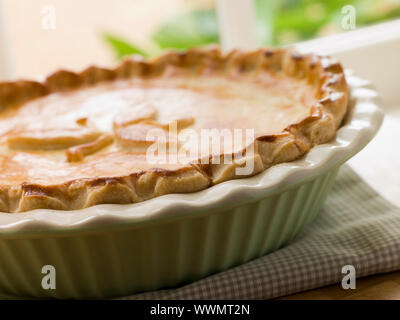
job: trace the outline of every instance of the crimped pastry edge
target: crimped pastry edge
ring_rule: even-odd
[[[315,87],[318,103],[311,108],[311,114],[297,123],[290,125],[281,133],[257,137],[254,142],[255,154],[249,155],[245,149],[240,152],[239,160],[231,164],[223,164],[223,158],[228,155],[219,155],[222,159],[221,164],[196,164],[173,171],[164,169],[150,170],[121,177],[101,177],[73,180],[60,184],[45,186],[27,183],[17,186],[0,186],[0,212],[21,212],[41,208],[63,210],[80,209],[103,203],[134,203],[171,193],[184,193],[202,190],[214,184],[232,179],[246,177],[236,175],[234,169],[246,161],[248,157],[254,157],[255,165],[252,176],[276,164],[294,160],[305,154],[315,145],[327,142],[333,138],[347,110],[348,90],[342,67],[336,60],[311,54],[303,55],[290,50],[276,49],[261,49],[249,52],[235,50],[223,55],[217,46],[179,52],[168,52],[149,61],[136,57],[126,59],[114,69],[109,69],[92,66],[80,72],[60,70],[47,77],[43,82],[22,80],[13,82],[0,83],[0,109],[25,102],[55,92],[66,91],[95,85],[103,82],[136,77],[156,77],[163,74],[167,66],[171,65],[185,67],[185,71],[193,75],[200,75],[206,71],[239,76],[260,70],[281,71],[290,76],[304,78]]]

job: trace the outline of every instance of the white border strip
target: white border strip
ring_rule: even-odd
[[[371,26],[363,27],[353,31],[346,31],[342,33],[336,34],[307,41],[296,44],[295,47],[299,51],[304,53],[309,52],[316,52],[322,54],[331,54],[342,53],[369,46],[376,46],[382,43],[400,39],[400,19]]]

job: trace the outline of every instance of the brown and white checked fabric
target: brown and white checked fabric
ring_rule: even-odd
[[[343,166],[339,173],[337,180],[323,208],[316,219],[289,245],[275,252],[239,266],[178,288],[149,292],[134,295],[123,299],[265,299],[277,297],[340,282],[343,276],[341,270],[344,265],[354,265],[358,277],[400,269],[400,209],[385,200],[373,190],[348,166]]]

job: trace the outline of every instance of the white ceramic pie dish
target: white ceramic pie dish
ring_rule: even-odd
[[[377,95],[368,82],[346,72],[347,80],[351,89],[352,107],[343,126],[338,130],[336,139],[330,143],[317,146],[299,160],[274,166],[254,177],[227,181],[196,193],[166,195],[139,203],[126,205],[100,205],[73,211],[61,211],[41,209],[22,213],[0,213],[0,297],[31,297],[86,298],[115,297],[184,283],[247,261],[277,249],[291,241],[305,225],[313,219],[318,212],[333,182],[340,165],[361,150],[376,134],[383,119],[383,113],[377,104]],[[43,265],[53,265],[56,270],[56,290],[46,290],[41,287]]]

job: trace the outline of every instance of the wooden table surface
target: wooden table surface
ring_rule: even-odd
[[[344,290],[340,284],[328,286],[280,298],[282,300],[302,300],[306,299],[313,300],[359,300],[368,299],[381,300],[379,299],[388,300],[400,300],[400,271],[379,275],[375,275],[356,280],[356,289],[352,290],[353,289]]]
[[[135,41],[140,44],[145,44],[151,32],[158,23],[181,8],[184,0],[156,0],[145,2],[139,0],[125,1],[116,0],[118,5],[111,1],[88,0],[79,3],[79,6],[72,6],[69,1],[59,0],[47,1],[3,0],[5,17],[10,40],[10,51],[13,62],[14,77],[29,77],[50,72],[57,68],[63,67],[79,69],[91,63],[96,63],[108,65],[113,63],[113,56],[100,37],[101,31],[110,31]],[[386,110],[388,115],[378,136],[359,154],[349,161],[350,165],[371,185],[387,199],[400,206],[400,149],[395,139],[400,135],[400,101],[399,106]],[[345,290],[338,284],[286,297],[283,299],[400,299],[400,272],[369,277],[364,279],[357,279],[357,290]],[[57,27],[53,30],[47,30],[42,28],[43,7],[50,3],[55,6],[57,17]],[[114,24],[117,18],[119,24]],[[96,8],[95,15],[92,8]]]

